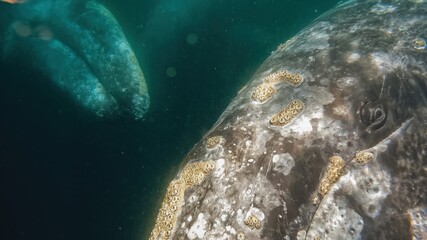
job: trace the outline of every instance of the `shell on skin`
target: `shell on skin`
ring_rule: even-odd
[[[193,148],[184,161],[188,163],[211,161],[213,170],[200,182],[185,191],[171,236],[172,239],[406,239],[426,236],[425,225],[427,202],[426,192],[427,174],[427,50],[420,47],[427,31],[427,3],[420,1],[391,1],[387,4],[381,4],[376,1],[350,1],[331,10],[277,49],[262,65],[245,88],[241,90],[206,136]],[[304,80],[296,86],[285,81],[264,82],[271,76],[283,71],[297,74]],[[272,95],[262,101],[253,98],[253,93],[261,84],[274,84]],[[291,113],[287,108],[292,101],[301,102],[301,111]],[[282,112],[287,121],[282,124],[272,124],[272,117]]]

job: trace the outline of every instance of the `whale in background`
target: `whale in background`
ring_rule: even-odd
[[[149,107],[150,103],[146,82],[137,59],[128,42],[120,26],[112,14],[103,6],[95,1],[81,1],[29,0],[12,5],[8,17],[12,19],[2,40],[2,59],[26,59],[34,67],[49,75],[53,82],[73,97],[78,103],[99,116],[111,116],[119,113],[137,119],[143,118]]]
[[[168,185],[149,239],[410,239],[425,239],[427,235],[427,65],[426,33],[427,29],[427,3],[423,1],[405,1],[395,0],[384,2],[368,0],[346,2],[327,12],[298,34],[277,48],[258,70],[230,104],[213,127],[187,155],[177,175]]]

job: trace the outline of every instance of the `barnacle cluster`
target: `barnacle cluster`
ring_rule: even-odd
[[[426,41],[422,38],[417,38],[413,40],[412,43],[413,47],[418,50],[421,50],[426,48]]]
[[[285,108],[278,113],[272,116],[269,122],[270,122],[271,125],[279,126],[283,126],[289,123],[302,111],[304,107],[304,103],[302,101],[298,100],[292,100]]]
[[[326,171],[323,178],[320,183],[318,191],[322,196],[326,195],[329,191],[332,186],[340,177],[345,164],[344,160],[339,156],[334,156],[329,159],[329,163]]]
[[[302,80],[303,80],[302,75],[294,73],[289,72],[284,70],[282,70],[275,73],[271,74],[264,79],[264,83],[278,83],[284,81],[286,81],[296,86],[300,84],[301,84]]]
[[[255,229],[260,229],[261,227],[261,223],[259,219],[255,216],[252,214],[243,222],[252,229],[257,228]]]
[[[373,153],[368,151],[363,151],[365,152],[359,152],[357,153],[355,158],[356,162],[360,165],[364,165],[369,162],[373,160],[374,159],[374,155]]]
[[[215,168],[215,163],[212,161],[207,161],[203,162],[196,162],[186,165],[179,178],[171,182],[168,187],[160,209],[156,219],[156,222],[149,239],[151,240],[158,239],[163,240],[169,239],[175,226],[177,218],[181,210],[181,208],[184,202],[184,194],[186,190],[195,186],[200,185]]]
[[[215,136],[208,138],[206,142],[206,148],[211,149],[212,149],[219,145],[221,142],[222,137],[220,136]]]
[[[290,83],[295,86],[297,86],[301,84],[303,79],[301,74],[292,73],[284,70],[283,70],[276,72],[269,75],[265,78],[264,77],[263,83],[262,83],[255,88],[251,95],[251,97],[253,100],[258,102],[263,103],[270,99],[276,92],[274,85],[281,82],[286,81]]]
[[[196,162],[186,165],[181,175],[180,179],[185,183],[186,189],[189,188],[199,185],[204,181],[207,175],[211,173],[214,169],[215,165],[214,161],[207,161],[205,162]]]
[[[265,102],[273,96],[276,92],[276,90],[273,85],[269,84],[265,84],[263,83],[256,87],[254,91],[252,93],[251,98],[255,101],[262,103]]]

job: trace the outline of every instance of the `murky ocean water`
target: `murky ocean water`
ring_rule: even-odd
[[[333,7],[338,1],[316,1],[312,0],[294,1],[261,0],[257,1],[194,1],[180,0],[136,1],[104,1],[105,6],[116,16],[139,60],[147,81],[152,104],[144,121],[136,121],[119,116],[112,119],[100,119],[80,108],[67,94],[57,89],[48,76],[28,67],[31,60],[23,58],[18,61],[2,61],[0,65],[0,233],[0,239],[6,240],[21,239],[120,239],[146,239],[150,231],[166,186],[178,169],[181,160],[192,147],[211,127],[230,101],[245,84],[261,63],[278,45],[291,37],[322,13]],[[0,16],[11,7],[1,2]]]

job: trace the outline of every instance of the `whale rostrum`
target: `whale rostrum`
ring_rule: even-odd
[[[426,196],[427,174],[427,53],[425,40],[427,32],[427,3],[423,1],[347,1],[327,12],[294,37],[278,47],[258,70],[230,104],[213,127],[187,155],[179,172],[167,188],[150,239],[369,239],[427,239],[427,201]]]

